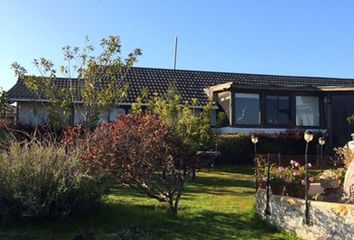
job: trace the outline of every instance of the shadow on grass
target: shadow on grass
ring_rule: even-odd
[[[203,211],[192,214],[181,211],[179,216],[175,216],[167,212],[161,207],[149,207],[145,206],[129,205],[121,203],[106,203],[99,212],[93,215],[89,215],[84,217],[74,217],[67,221],[55,222],[48,222],[39,224],[33,223],[21,224],[20,229],[14,225],[5,229],[7,239],[72,239],[76,234],[83,233],[94,233],[98,235],[108,234],[116,231],[123,227],[134,225],[141,228],[150,235],[151,239],[189,239],[193,240],[202,239],[275,239],[273,234],[277,232],[275,228],[270,226],[261,220],[252,213],[229,214],[210,211]],[[276,239],[288,239],[279,235]],[[17,235],[13,233],[22,233]]]
[[[213,168],[208,169],[205,171],[219,171],[229,173],[240,174],[249,175],[253,175],[254,173],[254,167],[252,166],[244,166],[226,165],[217,165]]]
[[[57,240],[73,239],[75,235],[82,233],[93,233],[98,236],[115,232],[122,228],[133,225],[143,229],[153,239],[189,239],[193,240],[202,239],[289,239],[261,220],[253,212],[233,212],[217,211],[202,208],[204,202],[199,202],[199,195],[210,194],[237,196],[253,195],[253,181],[231,176],[224,176],[224,172],[220,172],[220,177],[209,174],[204,174],[197,178],[195,182],[190,182],[186,189],[186,193],[182,198],[190,198],[197,205],[202,207],[196,209],[192,206],[182,206],[178,216],[173,215],[166,211],[165,205],[148,199],[143,195],[133,191],[126,187],[120,187],[112,190],[113,197],[107,201],[93,214],[82,216],[74,216],[62,221],[28,222],[14,223],[0,227],[0,239],[9,239],[24,240],[31,239],[46,240],[50,239]],[[237,172],[243,174],[250,171],[246,169],[242,169]],[[229,171],[235,173],[236,168]],[[229,188],[236,187],[237,191]]]
[[[248,180],[233,179],[229,178],[224,178],[209,176],[201,176],[203,177],[198,177],[193,181],[190,182],[191,185],[202,186],[210,186],[219,188],[230,187],[239,187],[250,188],[254,187],[254,181]]]

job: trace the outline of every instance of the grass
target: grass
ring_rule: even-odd
[[[280,232],[260,219],[255,215],[254,206],[255,202],[252,169],[237,167],[225,167],[206,172],[199,173],[196,180],[188,184],[180,204],[180,209],[177,217],[165,211],[165,205],[122,187],[117,188],[107,198],[103,205],[93,214],[85,216],[77,216],[64,220],[58,221],[9,223],[0,227],[0,239],[33,240],[49,239],[60,240],[71,239],[81,233],[93,233],[96,237],[115,232],[121,228],[133,225],[143,229],[153,239],[189,239],[193,240],[204,239],[297,239],[289,234]]]

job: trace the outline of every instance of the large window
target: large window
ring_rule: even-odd
[[[319,126],[320,121],[319,104],[319,98],[315,96],[296,96],[296,125],[299,126]]]
[[[269,96],[266,96],[266,115],[265,113],[266,120],[266,124],[271,125],[289,125],[289,115],[290,111],[289,96],[288,96],[267,95]]]
[[[259,94],[247,93],[236,93],[235,96],[235,120],[236,124],[240,124],[259,125],[260,123],[260,98]]]

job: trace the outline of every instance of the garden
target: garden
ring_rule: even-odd
[[[353,145],[354,141],[350,141],[347,145],[341,148],[334,148],[335,154],[330,157],[331,162],[324,162],[323,155],[323,146],[325,143],[325,137],[318,137],[318,146],[320,146],[321,154],[318,159],[317,163],[309,161],[308,150],[309,144],[315,137],[313,133],[309,131],[305,131],[303,137],[306,144],[304,156],[302,163],[292,160],[287,163],[280,160],[280,153],[275,161],[268,152],[267,156],[255,155],[256,163],[257,209],[257,213],[269,222],[279,228],[288,230],[305,239],[351,239],[354,237],[353,226],[354,215],[353,196],[353,174],[354,164],[352,163],[353,155]],[[252,136],[252,141],[255,147],[258,142],[258,136]],[[310,170],[316,164],[316,169]]]
[[[205,105],[201,112],[189,107],[198,105],[197,100],[184,101],[171,82],[165,95],[161,96],[144,89],[131,107],[131,113],[103,121],[103,116],[119,105],[127,96],[128,85],[124,84],[124,76],[141,54],[140,49],[136,49],[125,58],[121,58],[121,46],[119,37],[112,36],[101,41],[102,52],[96,56],[91,55],[93,48],[89,43],[83,49],[64,47],[64,60],[69,64],[60,67],[60,72],[68,77],[75,71],[79,77],[80,93],[73,82],[68,88],[58,87],[54,64],[49,60],[42,58],[33,60],[42,77],[29,76],[24,68],[17,63],[13,64],[14,71],[37,96],[47,99],[48,119],[45,125],[30,126],[23,123],[12,126],[2,124],[0,135],[0,239],[73,239],[77,240],[112,239],[298,239],[293,234],[277,230],[291,231],[304,238],[307,233],[319,236],[352,236],[351,223],[353,209],[350,204],[352,200],[352,160],[351,150],[347,148],[337,148],[331,162],[323,157],[324,138],[300,129],[274,134],[220,136],[211,128],[212,101]],[[81,98],[85,122],[76,126],[70,126],[70,114],[78,108],[75,102],[78,94]],[[4,91],[0,96],[1,111],[5,111],[9,106]],[[343,204],[327,209],[315,201]],[[323,232],[320,223],[328,223],[332,223],[331,232]],[[224,121],[222,112],[215,121],[217,125]],[[313,144],[313,139],[319,139],[319,144]],[[310,156],[321,156],[320,160]],[[345,227],[339,227],[333,223],[341,224]],[[350,220],[341,221],[343,217]]]

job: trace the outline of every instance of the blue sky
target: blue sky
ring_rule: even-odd
[[[217,0],[149,0],[64,0],[60,1],[18,0],[1,0],[0,5],[0,85],[7,90],[17,81],[9,65],[16,60],[28,69],[30,73],[37,74],[31,63],[33,58],[44,57],[51,59],[58,65],[62,64],[62,55],[61,48],[66,45],[82,46],[86,35],[90,37],[92,43],[97,45],[100,39],[109,35],[120,35],[125,53],[139,47],[144,51],[136,66],[167,68],[172,68],[174,41],[176,35],[179,39],[177,69],[184,69],[273,74],[343,77],[354,78],[354,1],[350,0],[335,1],[331,0]]]

